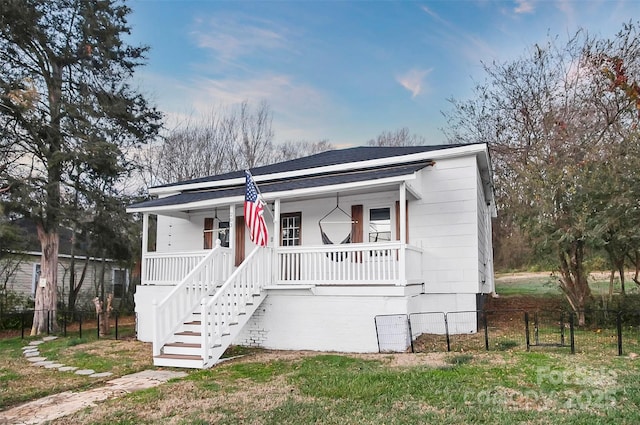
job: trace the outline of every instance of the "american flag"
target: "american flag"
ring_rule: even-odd
[[[264,202],[259,198],[257,188],[249,172],[245,170],[246,181],[244,211],[245,222],[250,232],[250,237],[253,242],[260,246],[266,246],[268,237],[267,227],[263,216],[264,212],[263,208]]]

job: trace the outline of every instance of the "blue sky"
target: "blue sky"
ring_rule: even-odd
[[[151,46],[148,65],[137,72],[138,85],[167,116],[169,127],[189,116],[197,117],[210,111],[247,100],[254,105],[265,99],[272,109],[276,142],[326,139],[338,146],[360,145],[384,131],[406,127],[435,145],[445,141],[441,128],[446,126],[440,111],[450,109],[448,98],[464,99],[470,97],[474,82],[483,80],[482,62],[507,61],[522,55],[536,42],[544,43],[548,34],[565,39],[580,27],[603,37],[611,37],[622,28],[622,23],[640,19],[640,0],[555,0],[323,1],[245,1],[135,0],[128,3],[133,10],[129,20],[132,27],[132,41]]]

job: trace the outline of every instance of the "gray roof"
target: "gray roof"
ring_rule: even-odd
[[[340,184],[374,180],[411,174],[433,163],[432,161],[427,160],[414,163],[395,165],[350,171],[323,174],[311,177],[307,176],[269,181],[263,181],[259,183],[259,189],[264,194],[297,189],[336,185]],[[185,191],[176,195],[145,201],[129,207],[135,209],[188,204],[196,202],[239,196],[244,196],[244,183],[237,186],[199,190]],[[243,173],[235,177],[245,177]]]
[[[447,149],[462,146],[459,144],[450,144],[446,145],[417,146],[399,147],[387,147],[365,146],[327,151],[313,155],[269,165],[252,168],[251,172],[253,176],[258,176],[284,172],[309,169],[334,165],[350,163],[425,152]],[[240,178],[244,178],[244,171],[235,171],[233,172],[163,185],[155,187],[170,187],[196,183],[211,182]]]

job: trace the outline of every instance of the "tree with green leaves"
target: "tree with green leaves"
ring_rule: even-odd
[[[129,84],[134,71],[144,63],[147,47],[127,45],[125,37],[131,31],[126,19],[131,10],[119,0],[5,0],[0,3],[0,126],[3,130],[0,151],[6,152],[13,165],[4,170],[3,180],[11,189],[3,195],[9,209],[35,221],[42,251],[41,268],[42,280],[37,289],[32,334],[38,334],[55,325],[59,227],[74,214],[83,216],[95,205],[92,201],[105,186],[115,190],[119,180],[131,167],[132,152],[157,134],[161,115]],[[70,208],[76,195],[80,194],[82,214]]]
[[[555,255],[559,285],[570,305],[578,314],[580,325],[585,323],[584,311],[591,298],[585,259],[590,249],[606,246],[613,252],[612,236],[629,223],[616,223],[615,218],[621,218],[618,210],[637,203],[630,186],[622,187],[618,183],[633,181],[628,157],[638,144],[638,132],[633,123],[637,115],[636,104],[622,90],[615,90],[608,75],[609,58],[623,58],[629,69],[640,70],[640,40],[636,26],[629,23],[614,39],[600,39],[580,30],[564,44],[557,37],[542,45],[536,45],[523,57],[507,63],[485,64],[486,82],[476,86],[476,97],[467,101],[452,101],[455,109],[446,115],[450,123],[448,137],[451,142],[489,142],[494,162],[497,194],[501,215],[505,215],[525,231],[537,251]]]

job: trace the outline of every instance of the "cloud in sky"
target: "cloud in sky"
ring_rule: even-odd
[[[266,20],[241,16],[239,17],[221,16],[204,19],[198,19],[194,22],[196,27],[191,33],[198,47],[212,50],[219,59],[228,60],[248,55],[276,49],[289,49],[286,32],[281,26],[277,26],[272,22]]]
[[[517,6],[514,8],[514,12],[517,14],[532,13],[534,10],[534,6],[532,1],[528,0],[516,0],[516,2]]]
[[[412,99],[423,93],[426,89],[424,78],[432,72],[433,68],[425,69],[417,69],[415,68],[410,70],[403,74],[396,77],[397,82],[410,92],[412,93]]]

